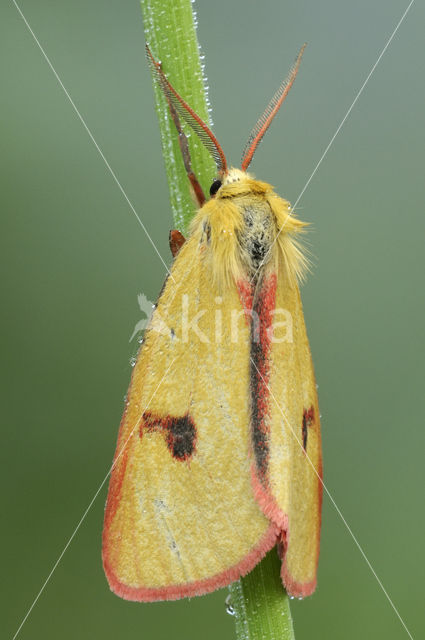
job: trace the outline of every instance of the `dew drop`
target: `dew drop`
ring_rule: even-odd
[[[140,345],[141,344],[144,342],[144,338],[143,336],[139,336],[137,339],[137,341]]]
[[[235,611],[232,604],[231,596],[230,594],[226,597],[225,601],[226,613],[232,616],[234,616],[236,612]]]
[[[137,361],[136,357],[132,357],[130,360],[130,366],[133,367],[136,365],[136,361]]]
[[[291,594],[290,599],[290,600],[294,600],[295,596],[292,596]]]

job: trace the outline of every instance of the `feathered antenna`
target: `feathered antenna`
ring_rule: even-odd
[[[243,151],[241,168],[244,172],[248,168],[257,147],[270,125],[272,121],[290,90],[297,74],[301,60],[306,44],[304,44],[301,49],[288,75],[281,84],[252,130]]]
[[[161,64],[154,59],[148,45],[146,46],[147,59],[154,75],[165,95],[167,99],[172,105],[179,115],[195,132],[201,141],[210,153],[216,163],[218,174],[221,175],[227,172],[227,164],[225,156],[221,147],[211,130],[184,100],[170,84],[161,68]]]

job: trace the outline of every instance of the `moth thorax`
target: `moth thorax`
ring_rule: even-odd
[[[274,229],[272,216],[270,208],[266,202],[259,200],[258,204],[241,205],[244,223],[240,236],[241,253],[242,261],[250,276],[254,276],[258,272],[259,268],[264,266],[270,261],[272,254],[271,248],[273,244],[274,235],[273,231]]]

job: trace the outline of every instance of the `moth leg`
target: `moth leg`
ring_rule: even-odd
[[[169,232],[169,244],[170,248],[173,258],[175,258],[181,248],[186,240],[182,233],[175,229]]]
[[[177,112],[170,100],[167,99],[169,109],[178,133],[178,139],[184,165],[190,184],[190,189],[193,200],[198,207],[202,207],[206,200],[201,186],[192,168],[190,152],[187,138],[182,128],[180,120]]]

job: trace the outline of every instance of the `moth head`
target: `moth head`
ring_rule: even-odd
[[[223,177],[222,183],[224,187],[232,183],[244,181],[248,178],[248,174],[244,171],[231,167]]]
[[[228,167],[225,155],[218,141],[206,123],[200,118],[171,85],[162,70],[161,64],[154,59],[148,45],[146,45],[147,58],[153,74],[166,97],[171,114],[180,134],[181,130],[179,118],[185,121],[196,133],[215,161],[217,168],[217,177],[210,186],[210,196],[214,197],[222,185],[242,180],[245,173],[252,160],[255,151],[285,99],[296,77],[304,50],[306,45],[304,44],[287,76],[281,84],[251,131],[242,153],[241,170]],[[186,169],[189,174],[190,164],[190,157],[185,157],[185,152],[182,148]]]
[[[213,199],[219,189],[235,182],[240,182],[247,179],[247,174],[239,169],[235,169],[234,167],[230,167],[221,177],[216,179],[212,184],[210,188],[210,195]]]

